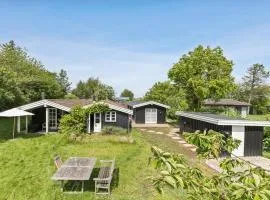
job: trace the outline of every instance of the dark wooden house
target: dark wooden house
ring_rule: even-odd
[[[203,130],[212,130],[217,131],[231,136],[236,139],[240,140],[241,142],[240,146],[235,150],[232,153],[237,156],[261,156],[263,148],[263,135],[265,126],[270,126],[270,121],[255,121],[240,119],[232,118],[225,116],[208,113],[186,112],[177,112],[176,115],[178,115],[180,119],[180,133],[187,132],[194,132],[197,130],[205,131]]]
[[[45,99],[38,101],[34,102],[18,107],[18,109],[28,111],[34,114],[29,122],[30,128],[33,132],[41,131],[48,132],[53,132],[58,130],[60,118],[71,111],[72,107],[77,106],[87,107],[92,105],[96,103],[102,103],[107,105],[111,109],[107,112],[101,113],[95,113],[88,116],[87,125],[87,132],[100,132],[104,126],[115,126],[127,129],[131,128],[131,119],[133,114],[132,110],[128,109],[127,105],[117,102],[107,100],[105,101],[95,102],[90,100],[84,99]],[[17,127],[20,128],[20,119],[17,120],[18,124]]]

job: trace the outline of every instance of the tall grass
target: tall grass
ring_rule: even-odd
[[[87,136],[82,142],[69,142],[60,134],[43,135],[39,137],[30,138],[31,134],[26,138],[19,138],[15,140],[6,140],[0,144],[0,199],[15,200],[13,199],[24,200],[37,199],[41,200],[60,199],[94,199],[94,193],[93,182],[89,181],[85,187],[85,193],[74,195],[62,193],[58,183],[50,179],[56,170],[53,161],[53,157],[57,154],[61,155],[63,160],[73,156],[78,156],[95,157],[98,159],[109,159],[116,158],[116,170],[117,174],[114,179],[112,194],[111,199],[164,199],[174,199],[170,194],[163,196],[158,195],[152,186],[150,181],[147,177],[153,175],[154,169],[147,163],[150,152],[150,144],[145,141],[137,131],[132,134],[136,140],[135,144],[116,142],[120,136],[106,135],[97,135]],[[94,169],[94,177],[99,169]]]

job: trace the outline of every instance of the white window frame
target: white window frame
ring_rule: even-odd
[[[116,122],[116,111],[108,111],[110,112],[106,112],[105,115],[105,122]],[[113,112],[114,114],[114,119],[112,119],[113,117]]]
[[[57,108],[48,108],[49,110],[49,117],[48,122],[50,130],[51,129],[57,129],[58,125],[57,120]]]

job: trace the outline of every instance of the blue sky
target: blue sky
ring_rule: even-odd
[[[78,1],[59,1],[55,2],[41,1],[2,1],[0,3],[0,25],[1,29],[0,44],[13,39],[19,45],[26,48],[30,55],[42,61],[47,69],[57,72],[62,68],[66,69],[74,86],[80,80],[85,80],[89,77],[98,77],[104,82],[114,87],[118,95],[125,88],[131,89],[137,97],[143,95],[155,82],[166,80],[168,70],[180,57],[200,44],[215,47],[219,45],[224,49],[224,54],[235,63],[233,74],[238,81],[249,66],[255,63],[262,63],[266,66],[270,66],[270,1],[181,1],[138,1]]]

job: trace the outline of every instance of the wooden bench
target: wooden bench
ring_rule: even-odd
[[[115,164],[115,160],[100,160],[101,165],[100,170],[98,176],[98,177],[93,179],[95,182],[95,194],[101,194],[110,195],[110,187],[113,175],[114,168]],[[102,190],[104,191],[101,191]]]

